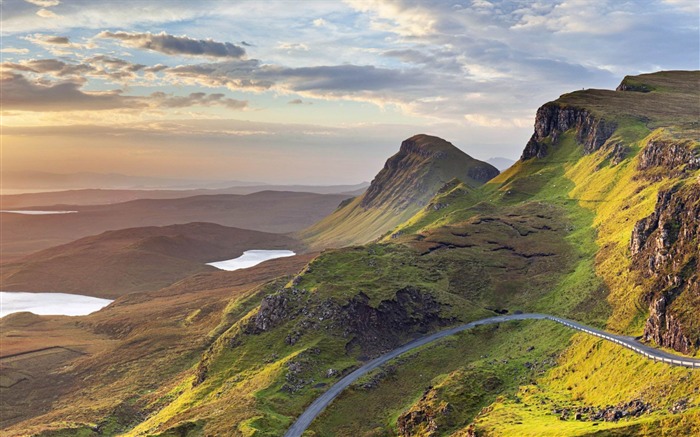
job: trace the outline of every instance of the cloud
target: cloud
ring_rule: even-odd
[[[312,22],[315,27],[324,27],[328,25],[328,23],[325,19],[321,18],[320,18],[313,20],[313,22]]]
[[[170,108],[181,108],[195,106],[211,106],[215,105],[237,110],[245,109],[248,105],[248,101],[244,101],[225,97],[222,93],[207,94],[202,92],[191,93],[187,96],[171,96],[161,92],[152,93],[150,97],[158,101],[159,106]]]
[[[42,46],[54,55],[66,55],[73,54],[77,51],[88,49],[92,49],[96,47],[95,43],[90,42],[82,44],[72,42],[69,37],[65,36],[48,35],[36,33],[37,34],[28,35],[22,38],[36,45]]]
[[[217,42],[210,39],[204,40],[198,40],[182,36],[178,36],[170,35],[164,32],[158,34],[146,33],[114,32],[104,31],[97,35],[98,38],[110,38],[119,40],[125,45],[131,47],[151,50],[170,55],[201,56],[215,58],[241,58],[246,54],[245,49],[241,47],[228,42]]]
[[[20,74],[3,71],[0,82],[3,92],[3,109],[40,112],[127,109],[145,110],[143,109],[182,108],[197,106],[221,106],[229,109],[240,110],[245,109],[248,105],[247,101],[228,98],[222,93],[207,94],[202,92],[192,93],[186,96],[176,96],[157,91],[147,96],[127,96],[119,89],[101,92],[88,92],[81,89],[86,81],[74,78],[53,82],[49,82],[41,80],[31,80]],[[54,64],[43,64],[46,71],[53,71],[60,70],[60,65]]]
[[[4,63],[0,65],[3,70],[10,70],[35,73],[40,74],[50,74],[57,77],[77,76],[81,76],[95,70],[91,66],[84,64],[71,64],[55,59],[40,59],[36,60],[30,60],[17,63]]]
[[[302,43],[290,43],[282,42],[277,45],[277,48],[280,49],[290,51],[309,51],[309,47],[306,44]]]
[[[287,104],[292,105],[312,105],[313,103],[314,102],[304,101],[302,99],[296,98],[298,99],[293,99],[287,102]]]
[[[437,20],[426,1],[426,8],[419,2],[390,1],[382,0],[346,0],[346,3],[358,11],[371,15],[371,24],[376,29],[384,31],[390,31],[403,36],[422,36],[427,35],[433,32]]]
[[[59,16],[58,15],[51,11],[47,9],[41,9],[36,12],[36,15],[42,18],[56,18]]]
[[[29,50],[25,48],[21,48],[3,47],[5,48],[0,49],[0,53],[6,53],[21,54],[25,54],[29,53]]]
[[[60,0],[24,0],[28,3],[45,8],[56,6],[60,4]]]
[[[3,107],[12,110],[35,111],[103,110],[121,108],[131,108],[144,107],[144,103],[134,98],[122,96],[120,90],[115,90],[104,92],[85,92],[79,89],[84,85],[82,81],[69,80],[47,84],[31,81],[19,74],[3,72],[0,78],[0,85],[3,91]]]
[[[466,121],[470,124],[483,127],[492,128],[524,128],[532,126],[532,120],[527,117],[523,117],[508,119],[492,115],[478,114],[466,114],[464,117]]]
[[[72,77],[83,80],[88,77],[104,78],[120,83],[127,79],[134,79],[139,71],[143,71],[147,73],[155,73],[168,67],[158,65],[147,69],[146,65],[133,63],[120,59],[102,55],[87,58],[78,63],[70,63],[55,59],[35,59],[13,63],[7,62],[0,65],[3,70],[8,70],[33,73],[39,75],[47,75],[60,78]]]
[[[271,88],[274,83],[270,78],[256,78],[256,72],[261,69],[260,62],[256,60],[233,60],[225,62],[183,65],[165,69],[164,73],[171,82],[212,87],[224,87],[234,90],[242,89],[254,91],[263,91]]]

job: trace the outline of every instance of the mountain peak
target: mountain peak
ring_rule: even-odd
[[[351,202],[341,206],[330,216],[301,233],[302,238],[316,246],[357,244],[373,240],[410,217],[426,205],[444,184],[456,178],[473,188],[479,186],[499,174],[495,167],[471,157],[446,140],[434,136],[419,134],[404,140],[398,152],[387,160],[384,166],[371,183],[366,192]]]
[[[416,154],[425,157],[430,157],[436,159],[443,159],[451,153],[457,153],[464,154],[462,151],[447,141],[441,138],[424,134],[417,134],[403,141],[400,148],[399,154]]]

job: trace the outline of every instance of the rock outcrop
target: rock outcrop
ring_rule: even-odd
[[[242,331],[250,335],[256,335],[291,322],[286,330],[286,344],[294,345],[308,332],[321,329],[329,331],[348,339],[346,348],[357,352],[364,357],[374,356],[398,346],[409,336],[418,333],[424,334],[436,328],[448,325],[452,320],[441,317],[442,305],[431,295],[412,287],[407,287],[396,291],[395,299],[385,300],[374,306],[370,304],[368,295],[360,292],[344,304],[332,299],[320,300],[315,293],[310,293],[304,289],[292,287],[282,289],[264,298],[256,314],[251,317]],[[235,338],[230,342],[233,347],[238,343],[239,338]]]
[[[664,139],[656,139],[648,142],[641,154],[638,166],[638,170],[647,170],[655,168],[659,168],[663,170],[666,177],[674,177],[678,176],[684,172],[696,170],[700,168],[700,148],[694,147],[693,142],[686,140]]]
[[[536,115],[535,126],[535,131],[525,147],[521,159],[526,160],[534,158],[542,158],[548,155],[549,149],[557,140],[561,134],[571,129],[576,129],[576,140],[583,145],[584,153],[589,154],[597,150],[603,145],[616,129],[615,123],[609,122],[592,114],[587,110],[575,107],[563,106],[554,102],[550,102],[539,108]]]
[[[645,297],[650,313],[645,326],[644,338],[684,353],[690,353],[700,345],[700,336],[695,315],[700,311],[700,197],[700,183],[693,183],[681,188],[659,191],[656,207],[652,214],[636,223],[633,230],[630,246],[634,268],[642,273],[643,277],[649,278],[651,291]]]

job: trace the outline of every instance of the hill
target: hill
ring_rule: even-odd
[[[4,265],[0,277],[4,291],[38,291],[65,292],[99,297],[114,298],[130,292],[156,290],[197,273],[216,270],[205,263],[239,257],[247,249],[288,249],[298,251],[303,247],[298,241],[283,235],[229,227],[208,223],[190,223],[160,227],[144,227],[110,231],[44,250],[28,256],[17,262]]]
[[[13,210],[41,206],[64,205],[96,205],[120,203],[141,199],[174,199],[204,195],[213,195],[226,194],[245,195],[265,191],[301,192],[306,193],[329,194],[344,194],[353,195],[357,192],[361,193],[369,184],[365,182],[354,185],[314,186],[310,185],[250,185],[211,189],[117,189],[84,189],[31,193],[0,195],[0,203],[3,210]]]
[[[297,231],[311,225],[333,211],[339,204],[350,196],[341,194],[323,194],[296,192],[263,191],[247,195],[204,195],[173,199],[142,199],[109,205],[66,205],[38,206],[30,209],[43,210],[65,210],[78,211],[73,214],[47,215],[27,215],[2,213],[3,232],[0,236],[2,248],[2,261],[15,260],[24,255],[101,232],[134,227],[161,226],[194,222],[205,222],[265,232],[283,233]]]
[[[443,139],[427,135],[416,135],[402,142],[399,152],[387,160],[385,166],[377,175],[363,194],[343,204],[330,215],[312,226],[298,233],[298,237],[314,247],[340,247],[349,245],[366,243],[375,239],[409,218],[428,203],[438,190],[451,180],[457,178],[470,187],[477,187],[497,175],[498,171],[491,165],[474,159]]]
[[[125,375],[104,355],[71,361],[62,378],[79,378],[78,392],[67,390],[54,405],[3,430],[9,436],[51,429],[43,435],[98,435],[116,427],[124,435],[190,436],[203,435],[280,436],[309,404],[343,376],[382,353],[425,333],[497,314],[544,311],[698,357],[698,194],[700,190],[700,143],[697,133],[700,72],[664,72],[625,78],[618,90],[582,90],[542,106],[537,114],[534,133],[518,163],[479,188],[454,180],[392,234],[370,244],[326,251],[309,261],[298,274],[267,284],[244,296],[232,292],[226,308],[191,307],[220,322],[207,338],[206,345],[187,355],[189,362],[169,367],[164,379],[153,378],[150,370],[179,356],[165,348],[153,353],[153,340],[164,334],[191,335],[183,311],[161,330],[144,329],[155,320],[120,322],[118,308],[110,308],[111,329],[101,330],[126,339],[121,345],[133,358],[141,348],[147,349],[140,360],[129,361],[130,375]],[[476,436],[697,435],[700,430],[700,372],[654,362],[611,343],[542,320],[479,327],[401,356],[350,386],[312,424],[309,435],[435,435]]]

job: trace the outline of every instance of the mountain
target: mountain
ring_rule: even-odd
[[[205,263],[235,258],[250,249],[286,249],[298,251],[303,247],[298,241],[282,235],[229,227],[208,223],[190,223],[184,225],[132,228],[107,232],[41,251],[28,256],[17,262],[4,265],[0,277],[4,291],[40,291],[62,292],[109,298],[114,298],[130,292],[156,290],[197,273],[215,270]]]
[[[311,225],[333,211],[349,195],[264,191],[246,195],[205,195],[174,199],[142,199],[109,205],[57,205],[31,207],[38,210],[69,210],[78,212],[71,214],[39,215],[28,215],[1,213],[3,230],[0,236],[3,263],[28,254],[106,231],[133,227],[162,226],[195,222],[205,222],[265,232],[281,233],[297,231]]]
[[[316,186],[308,185],[251,185],[212,189],[177,190],[173,189],[163,190],[145,190],[87,189],[4,195],[0,196],[0,204],[3,210],[21,209],[29,207],[59,205],[94,205],[118,203],[141,199],[172,199],[206,195],[230,194],[245,195],[265,191],[301,192],[323,194],[346,194],[350,196],[361,194],[369,184],[364,182],[359,184],[349,185]]]
[[[499,157],[491,157],[486,162],[492,165],[497,168],[501,172],[506,170],[513,165],[516,161],[507,158]]]
[[[364,193],[344,203],[330,215],[312,226],[298,233],[298,237],[315,247],[339,247],[348,245],[365,243],[375,239],[404,221],[426,205],[436,192],[447,183],[456,178],[472,188],[478,187],[498,174],[498,170],[486,163],[476,160],[441,138],[421,134],[412,137],[402,142],[399,152],[387,160],[385,166],[377,175]]]
[[[3,175],[3,190],[19,190],[23,189],[32,190],[42,189],[53,190],[59,189],[98,188],[126,189],[143,188],[194,188],[262,185],[256,182],[209,180],[196,180],[142,176],[134,176],[115,173],[98,173],[90,172],[68,173],[57,173],[34,171],[5,171]]]
[[[161,293],[124,296],[116,304],[70,325],[76,337],[55,331],[26,315],[18,315],[2,325],[3,344],[70,344],[91,335],[89,355],[64,358],[50,367],[45,360],[25,360],[15,366],[1,387],[4,410],[20,416],[5,426],[4,435],[150,435],[159,436],[234,435],[280,436],[319,395],[363,364],[417,337],[449,327],[495,315],[529,312],[553,314],[696,357],[700,348],[698,289],[698,193],[700,189],[700,72],[677,71],[626,77],[616,90],[587,90],[566,94],[538,109],[534,132],[517,164],[479,187],[454,179],[388,236],[368,244],[325,251],[294,266],[298,272],[244,292],[237,288],[209,304],[196,289],[197,277],[189,277]],[[656,362],[613,343],[545,320],[525,320],[477,327],[407,353],[368,374],[343,391],[310,426],[309,435],[442,435],[467,436],[696,435],[700,421],[700,372]],[[386,197],[400,204],[405,195],[378,190],[367,202]],[[58,397],[49,404],[36,394],[51,384]],[[35,378],[5,389],[27,375]],[[109,353],[94,351],[108,343]]]

